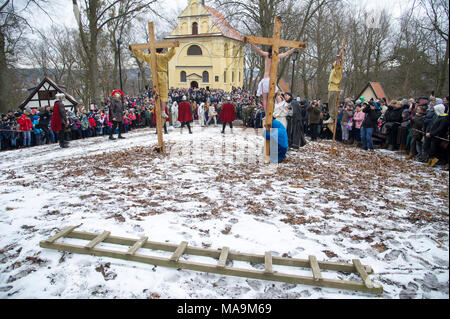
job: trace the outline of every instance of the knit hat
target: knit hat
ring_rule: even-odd
[[[434,111],[436,115],[441,116],[444,114],[445,110],[445,106],[443,104],[439,104],[435,106],[434,107]]]
[[[440,98],[436,98],[436,105],[441,104],[443,104],[443,100]]]
[[[406,109],[404,111],[403,109],[402,116],[404,115],[409,116],[410,115],[410,111]]]

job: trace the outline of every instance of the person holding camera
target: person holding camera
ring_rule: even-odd
[[[317,140],[317,139],[319,132],[319,125],[321,120],[321,116],[322,112],[320,106],[316,100],[314,100],[314,102],[308,105],[306,109],[308,113],[308,120],[311,132],[311,140],[313,141]]]
[[[375,104],[372,101],[368,103],[363,101],[363,112],[365,113],[365,117],[362,124],[361,129],[361,138],[364,150],[374,151],[374,147],[372,137],[373,131],[376,129],[379,117],[381,116],[381,112],[376,108]]]

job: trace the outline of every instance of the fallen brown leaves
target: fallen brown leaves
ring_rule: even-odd
[[[371,242],[373,242],[373,236],[369,235],[365,236],[353,235],[352,234],[351,239],[359,241],[363,240],[370,243]]]
[[[221,233],[226,235],[230,233],[231,229],[231,228],[232,227],[228,226],[223,230],[222,229]]]
[[[120,222],[125,222],[125,219],[120,213],[116,213],[113,215],[105,218],[107,219],[114,218]]]
[[[409,212],[408,214],[407,221],[408,219],[411,223],[422,222],[435,222],[440,220],[435,216],[435,213],[430,212],[422,210],[417,210],[413,212]]]
[[[387,250],[388,248],[384,243],[380,242],[381,243],[377,243],[373,245],[370,246],[376,249],[381,253]]]
[[[329,250],[323,250],[323,251],[327,256],[329,258],[337,257],[338,255],[333,252]]]
[[[109,270],[111,263],[108,262],[108,263],[101,264],[95,268],[96,271],[101,273],[106,281],[110,280],[114,280],[117,276],[117,274],[112,271],[109,271]]]
[[[322,220],[321,219],[310,216],[307,218],[299,216],[295,216],[294,214],[286,213],[284,214],[289,217],[285,218],[284,218],[280,220],[286,223],[294,225],[308,224],[320,222]]]

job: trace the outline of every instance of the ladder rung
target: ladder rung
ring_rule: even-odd
[[[96,237],[88,243],[85,247],[86,249],[90,249],[94,248],[94,247],[105,239],[110,235],[110,232],[108,231],[104,231],[104,232]]]
[[[306,259],[302,259],[273,256],[270,251],[260,255],[243,253],[232,251],[226,246],[222,250],[199,248],[188,246],[187,242],[181,242],[179,245],[148,241],[146,237],[137,238],[126,238],[109,235],[109,231],[101,234],[76,231],[72,231],[68,228],[49,239],[40,241],[40,247],[47,248],[74,253],[100,256],[123,259],[129,261],[139,262],[161,266],[220,274],[281,282],[360,291],[379,294],[383,293],[383,287],[370,281],[367,274],[372,271],[371,267],[362,265],[359,260],[353,260],[353,263],[338,263],[318,261],[313,255]],[[93,247],[101,241],[122,246],[123,250],[103,248],[86,249],[85,245],[78,245],[61,242],[48,242],[60,237],[65,233],[70,233],[64,237],[86,240],[89,247]],[[340,271],[357,273],[364,281],[352,281],[322,278],[318,280],[324,270]],[[311,267],[314,276],[302,276],[274,271],[272,265],[281,265],[291,267]],[[227,260],[234,260],[258,263],[265,263],[265,267],[262,271],[258,270],[243,269],[225,265]],[[219,258],[218,262],[211,264],[178,260],[184,254],[190,254],[196,256]],[[161,250],[173,253],[171,258],[135,254],[139,246],[154,250]]]
[[[366,271],[362,265],[359,259],[353,259],[352,261],[357,271],[361,277],[364,282],[366,287],[370,289],[373,288],[374,288],[374,286],[368,275]]]
[[[220,255],[219,260],[217,267],[221,268],[225,267],[226,263],[228,257],[229,249],[228,247],[223,247],[223,248]]]
[[[264,273],[269,274],[273,273],[272,266],[272,257],[271,252],[266,252],[265,255],[265,269]]]
[[[315,281],[318,281],[322,279],[322,277],[319,265],[315,256],[310,255],[309,258],[310,266],[312,270],[313,274],[313,277]]]
[[[146,236],[142,237],[130,248],[126,254],[129,255],[133,255],[139,249],[147,242],[148,238],[149,237]]]
[[[186,241],[182,241],[179,246],[178,246],[173,254],[170,259],[172,261],[173,261],[177,262],[181,256],[184,252],[187,247],[187,243],[188,244]]]
[[[66,228],[55,235],[44,242],[51,243],[55,242],[58,239],[65,236],[71,232],[76,228],[79,226],[69,226],[71,227],[66,227]]]

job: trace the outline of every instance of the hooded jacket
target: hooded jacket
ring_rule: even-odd
[[[431,137],[437,136],[440,137],[444,137],[448,134],[449,122],[448,114],[444,113],[445,109],[444,105],[441,104],[434,107],[435,111],[435,116],[428,130],[426,131],[430,133]]]
[[[379,110],[375,109],[371,109],[371,108],[368,104],[363,110],[364,113],[366,113],[366,115],[364,120],[362,124],[362,127],[367,128],[374,128],[374,130],[377,126],[378,119],[381,115],[381,113]]]
[[[390,105],[389,105],[387,110],[385,113],[384,118],[385,122],[394,122],[401,123],[402,121],[402,116],[403,108],[401,107],[397,107]]]

